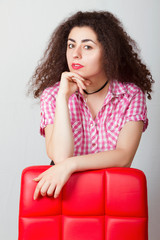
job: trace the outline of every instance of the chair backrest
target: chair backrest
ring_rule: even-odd
[[[19,212],[19,240],[94,240],[148,240],[148,216],[147,193],[147,189],[146,178],[143,172],[137,169],[129,168],[112,168],[80,172],[77,172],[73,174],[63,188],[59,197],[55,199],[52,197],[41,197],[37,200],[33,200],[33,195],[36,185],[33,179],[42,172],[46,170],[49,166],[34,166],[23,169],[21,184],[21,188]]]

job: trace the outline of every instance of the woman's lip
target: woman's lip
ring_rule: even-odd
[[[74,70],[75,70],[85,67],[83,65],[76,63],[78,64],[74,63],[71,65]]]

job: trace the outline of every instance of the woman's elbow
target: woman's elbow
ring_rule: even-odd
[[[47,151],[47,156],[56,164],[62,161],[63,161],[60,157],[56,156],[57,155],[52,152],[48,151]]]
[[[59,152],[55,151],[55,153],[52,148],[52,152],[51,150],[50,152],[48,148],[47,154],[50,159],[54,161],[55,164],[59,163],[63,161],[68,158],[73,156],[73,153],[72,152],[68,153],[66,153],[66,154],[61,151],[57,151]]]
[[[48,157],[56,164],[58,162],[59,162],[57,158],[55,153],[54,152],[52,148],[51,150],[48,146],[48,148],[46,148],[46,152]]]
[[[130,156],[126,156],[122,162],[122,167],[127,168],[131,166],[133,159],[134,158]]]
[[[127,168],[131,166],[133,159],[134,156],[130,156],[132,155],[127,152],[123,152],[123,153],[120,159],[118,159],[117,166],[118,167],[120,167]]]

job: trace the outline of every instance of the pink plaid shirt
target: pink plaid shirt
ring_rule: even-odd
[[[116,149],[117,140],[119,135],[120,131],[126,122],[131,121],[138,121],[142,120],[144,123],[144,127],[143,131],[145,131],[147,127],[148,123],[147,114],[147,109],[146,104],[145,95],[135,84],[129,83],[121,83],[116,80],[114,80],[110,83],[108,92],[105,98],[104,103],[101,109],[94,120],[93,119],[83,96],[78,92],[74,93],[69,99],[68,107],[69,106],[71,124],[74,138],[74,155],[81,155],[100,152],[108,150],[112,150]],[[44,90],[41,96],[41,116],[40,131],[41,135],[45,136],[44,128],[49,124],[53,124],[56,104],[56,96],[58,92],[59,88],[59,81],[52,87],[50,87]]]

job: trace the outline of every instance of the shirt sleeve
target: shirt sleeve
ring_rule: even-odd
[[[133,96],[129,105],[127,109],[126,114],[124,120],[124,122],[123,126],[126,122],[133,121],[144,121],[143,132],[147,129],[148,125],[147,110],[146,101],[146,97],[144,93],[140,90]]]
[[[45,89],[42,94],[41,96],[40,103],[41,116],[40,117],[40,134],[45,137],[45,130],[44,132],[45,127],[49,124],[53,124],[54,120],[55,112],[55,106],[56,106],[55,102],[55,98],[50,92],[48,89]]]

